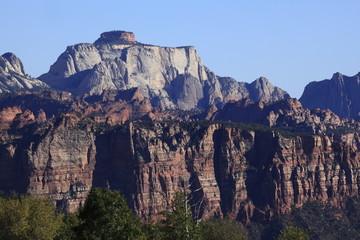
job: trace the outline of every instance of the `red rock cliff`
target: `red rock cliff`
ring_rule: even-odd
[[[359,137],[356,133],[343,135],[337,138],[325,136],[284,137],[273,131],[253,131],[213,124],[206,127],[194,126],[190,127],[190,124],[156,124],[151,127],[130,127],[128,135],[116,134],[112,136],[112,148],[118,151],[106,150],[107,159],[111,159],[111,164],[98,175],[103,176],[102,183],[124,192],[132,206],[141,217],[146,218],[150,216],[157,217],[161,211],[165,209],[176,191],[184,191],[193,195],[193,209],[199,217],[209,217],[213,215],[227,215],[247,222],[251,219],[266,221],[274,214],[288,212],[292,206],[300,206],[308,200],[330,201],[338,206],[345,197],[358,194]]]
[[[0,150],[0,188],[7,190],[15,190],[31,194],[48,196],[69,211],[73,211],[84,202],[90,188],[94,186],[107,187],[120,190],[126,197],[130,205],[141,217],[158,219],[161,211],[167,208],[176,191],[181,191],[192,195],[193,212],[199,217],[209,217],[214,215],[229,216],[247,222],[251,220],[266,221],[275,214],[289,211],[292,206],[300,206],[308,200],[328,201],[339,206],[346,197],[358,194],[360,180],[359,165],[359,146],[360,138],[356,132],[332,137],[315,135],[285,137],[274,131],[267,129],[250,130],[235,126],[231,127],[203,122],[175,123],[163,123],[137,122],[110,130],[95,132],[95,126],[86,124],[65,117],[60,121],[39,128],[27,127],[28,135],[18,139],[9,135],[2,136]]]

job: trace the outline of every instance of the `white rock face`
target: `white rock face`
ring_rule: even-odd
[[[41,90],[49,88],[47,84],[37,79],[32,78],[26,74],[22,63],[19,58],[12,53],[4,53],[0,58],[0,93],[16,91],[27,90],[34,91]]]
[[[227,80],[219,81],[218,77],[203,65],[200,58],[197,54],[195,48],[190,46],[174,48],[146,45],[136,42],[133,33],[131,41],[127,39],[115,39],[123,34],[116,34],[116,32],[105,33],[107,39],[99,39],[93,44],[79,44],[68,48],[51,67],[49,72],[38,78],[42,80],[54,88],[60,90],[69,91],[75,94],[100,94],[105,90],[120,90],[139,87],[145,96],[149,98],[153,105],[163,109],[176,108],[187,110],[197,108],[203,109],[211,105],[220,105],[230,100],[236,100],[252,96],[247,86],[242,83]],[[262,100],[272,101],[274,88],[269,82],[268,86],[255,86],[259,91]],[[276,94],[276,100],[288,96],[286,92],[281,91]]]

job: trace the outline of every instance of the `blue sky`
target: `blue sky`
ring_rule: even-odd
[[[57,1],[43,0],[0,0],[2,22],[0,40],[0,53],[13,52],[23,61],[26,71],[34,77],[48,71],[49,67],[66,48],[66,46],[82,42],[94,42],[102,32],[112,30],[124,30],[134,32],[138,41],[155,45],[172,46],[194,45],[202,59],[203,63],[220,76],[230,76],[239,81],[250,82],[261,76],[265,76],[274,84],[288,91],[292,97],[300,97],[306,84],[311,81],[317,81],[329,78],[337,71],[347,75],[356,75],[360,70],[360,43],[359,18],[360,1],[305,0],[299,1],[280,0],[214,1],[207,0],[157,1],[112,1],[104,0],[100,1],[68,0]]]

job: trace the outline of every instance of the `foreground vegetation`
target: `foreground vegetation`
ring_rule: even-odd
[[[143,224],[127,205],[125,200],[118,191],[96,188],[91,190],[89,197],[85,204],[77,213],[64,215],[55,209],[49,200],[30,196],[10,197],[0,198],[0,239],[9,239],[20,240],[31,239],[48,240],[52,239],[63,240],[84,239],[88,240],[113,239],[157,239],[161,240],[180,239],[218,240],[225,239],[229,240],[256,239],[300,240],[319,239],[360,239],[360,202],[358,198],[349,198],[346,203],[346,208],[341,210],[330,206],[314,202],[305,204],[301,209],[294,209],[289,215],[276,216],[271,223],[265,224],[253,223],[246,227],[237,222],[227,219],[211,219],[204,221],[194,221],[186,196],[180,193],[177,194],[169,209],[163,213],[163,220],[157,223],[149,222]]]

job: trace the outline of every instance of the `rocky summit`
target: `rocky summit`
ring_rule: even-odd
[[[187,110],[196,108],[203,109],[212,104],[220,106],[230,100],[238,100],[248,96],[253,100],[274,101],[289,97],[286,92],[274,86],[263,77],[250,84],[240,83],[230,78],[221,78],[217,76],[210,70],[204,66],[194,47],[190,46],[173,48],[142,44],[136,41],[134,33],[121,31],[104,32],[93,44],[79,44],[68,47],[51,67],[48,73],[42,75],[38,78],[45,82],[55,89],[63,91],[68,91],[77,95],[88,94],[100,94],[106,90],[123,90],[135,87],[139,88],[145,97],[149,98],[153,106],[162,109],[172,109],[176,108]]]
[[[335,113],[342,117],[357,119],[360,119],[360,94],[359,96],[360,88],[360,73],[359,73],[352,77],[345,76],[340,73],[335,73],[331,79],[321,81],[317,82],[312,82],[307,85],[300,99],[301,102],[308,108],[313,108],[330,109]]]
[[[26,74],[22,63],[19,58],[12,53],[4,53],[0,58],[0,93],[17,91],[26,90],[34,91],[41,90],[49,88],[47,84],[37,79],[35,79]]]

